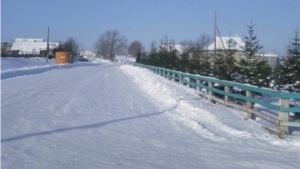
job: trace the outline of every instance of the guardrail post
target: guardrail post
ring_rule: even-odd
[[[180,78],[179,84],[180,83],[181,85],[185,84],[183,82],[183,76],[179,76]]]
[[[229,96],[225,95],[225,104],[228,108],[230,101],[230,100]],[[229,86],[225,86],[225,92],[229,92],[228,93],[230,92],[230,87]]]
[[[188,82],[191,83],[191,81],[192,81],[190,77],[188,77]],[[190,88],[193,87],[189,84],[186,85]]]
[[[213,103],[214,102],[213,99],[213,93],[210,89],[209,92],[209,101]],[[208,82],[208,86],[212,88],[213,88],[213,83],[212,82]]]
[[[247,101],[246,103],[247,111],[247,117],[245,118],[249,119],[253,119],[253,113],[249,112],[248,109],[253,109],[253,107],[254,107],[252,102]],[[252,98],[253,97],[253,93],[250,91],[246,91],[246,95],[247,97],[251,97]]]
[[[175,76],[176,76],[175,73],[172,73],[173,77],[172,76],[172,81],[175,82],[176,81]]]
[[[196,87],[196,91],[200,94],[201,90],[200,86],[197,85]],[[201,83],[200,80],[197,79],[197,82],[195,83],[200,84]]]
[[[289,113],[287,112],[283,112],[279,111],[279,121],[281,121],[288,122],[289,120]],[[287,99],[280,98],[279,102],[280,106],[280,108],[289,107],[289,101],[291,100]],[[289,127],[287,126],[280,126],[279,124],[279,132],[285,134],[289,134]]]

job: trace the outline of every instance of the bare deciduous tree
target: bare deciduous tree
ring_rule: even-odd
[[[213,41],[213,38],[209,35],[205,34],[201,34],[203,35],[200,35],[200,37],[196,39],[195,46],[197,49],[201,50],[207,48],[209,44],[210,45]]]
[[[72,37],[69,37],[65,43],[64,42],[64,46],[63,49],[72,53],[73,55],[76,54],[77,48],[76,40]]]
[[[124,35],[120,35],[119,31],[115,30],[109,30],[104,33],[100,35],[100,37],[97,41],[94,46],[96,50],[97,54],[97,55],[101,55],[103,58],[104,59],[109,59],[113,61],[117,52],[119,52],[127,48],[127,40]]]
[[[144,48],[140,41],[136,40],[132,42],[128,48],[128,54],[134,57],[138,56],[137,55],[137,53],[139,50],[142,51],[144,50]]]
[[[196,44],[191,40],[186,40],[188,39],[184,40],[180,42],[181,48],[183,53],[187,52],[190,48],[194,46]]]

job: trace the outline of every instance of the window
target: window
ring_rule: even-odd
[[[230,48],[234,48],[236,45],[237,44],[236,41],[231,38],[227,41],[228,48],[229,47]]]

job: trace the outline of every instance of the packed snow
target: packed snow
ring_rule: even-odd
[[[1,168],[6,169],[15,168],[30,169],[41,168],[45,169],[62,168],[183,168],[248,168],[293,169],[299,167],[300,155],[300,141],[287,139],[283,140],[268,134],[256,120],[244,120],[245,112],[218,104],[209,103],[206,98],[198,96],[195,90],[168,80],[145,69],[131,65],[132,59],[125,57],[119,57],[116,62],[104,61],[100,59],[92,59],[88,62],[75,62],[74,64],[56,65],[52,59],[47,64],[43,58],[1,58]]]

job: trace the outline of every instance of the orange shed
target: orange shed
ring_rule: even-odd
[[[61,52],[55,52],[55,58],[56,64],[62,64],[71,63],[70,52],[67,52],[63,51],[65,52],[59,51]]]

